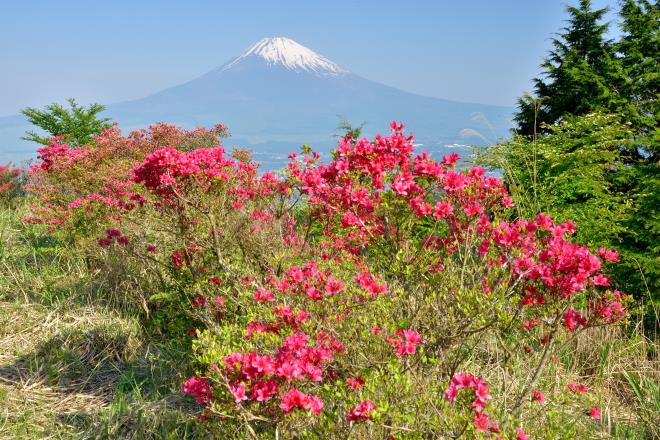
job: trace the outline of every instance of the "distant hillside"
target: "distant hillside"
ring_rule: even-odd
[[[425,149],[434,153],[442,153],[448,150],[448,145],[484,144],[478,137],[465,138],[460,132],[465,129],[476,129],[491,141],[508,135],[513,108],[458,102],[416,95],[362,78],[294,41],[284,38],[265,38],[246,50],[242,55],[196,79],[141,99],[109,105],[105,113],[126,130],[140,128],[158,121],[165,121],[186,127],[207,126],[220,122],[229,125],[232,137],[226,144],[251,148],[267,169],[280,167],[288,152],[297,150],[304,142],[323,152],[328,152],[337,140],[332,137],[341,118],[357,125],[366,121],[365,134],[385,132],[391,119],[403,121]],[[22,116],[0,118],[0,161],[24,159],[33,155],[34,145],[16,140],[28,129]],[[489,128],[483,121],[487,121],[493,126]]]

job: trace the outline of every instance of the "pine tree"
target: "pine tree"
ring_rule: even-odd
[[[623,34],[617,45],[617,49],[624,75],[620,87],[622,96],[626,98],[619,111],[636,131],[638,149],[635,153],[636,159],[655,164],[660,158],[660,106],[658,98],[660,92],[660,4],[646,0],[624,0],[621,6],[620,15],[622,20],[620,26]]]
[[[616,47],[623,71],[620,90],[626,101],[616,110],[634,130],[632,148],[623,151],[622,157],[628,165],[618,173],[616,182],[622,192],[631,200],[633,209],[624,225],[625,233],[620,236],[620,247],[633,266],[628,272],[628,277],[618,277],[630,291],[649,291],[652,303],[657,307],[660,303],[660,209],[660,193],[657,189],[660,184],[660,105],[658,101],[660,94],[660,4],[647,0],[623,0],[620,11],[622,36]]]
[[[33,131],[28,131],[23,139],[47,145],[51,136],[64,136],[64,141],[69,145],[74,147],[90,143],[93,135],[97,134],[102,130],[111,126],[108,122],[109,118],[100,118],[96,116],[106,108],[102,105],[94,103],[87,107],[77,104],[73,97],[67,100],[70,106],[70,110],[57,103],[47,105],[43,110],[32,108],[25,108],[20,112],[28,118],[29,122],[45,131],[47,135],[42,136]]]
[[[614,58],[614,48],[612,42],[604,37],[608,29],[608,24],[602,22],[608,8],[592,10],[591,0],[580,0],[579,7],[567,6],[567,11],[570,17],[567,25],[553,42],[553,48],[541,66],[543,70],[541,78],[534,78],[534,98],[524,97],[519,99],[518,104],[519,111],[514,118],[518,126],[517,132],[524,135],[531,135],[545,123],[550,124],[559,121],[565,114],[583,115],[604,107],[608,108],[618,99],[616,91],[612,89],[612,78],[617,76],[619,70]],[[542,98],[542,106],[534,105]]]
[[[534,96],[526,95],[518,100],[519,111],[515,117],[521,135],[501,146],[507,154],[499,168],[505,170],[505,179],[510,186],[531,187],[534,192],[512,191],[519,206],[526,202],[537,210],[547,210],[560,217],[567,215],[578,221],[580,242],[616,248],[621,254],[621,263],[614,274],[614,285],[639,299],[651,297],[652,308],[660,305],[660,195],[657,190],[660,180],[660,108],[658,104],[660,93],[660,9],[657,0],[620,0],[621,39],[615,43],[605,39],[608,25],[602,22],[607,9],[592,10],[590,0],[581,0],[578,6],[566,8],[570,16],[567,25],[553,42],[553,49],[542,65],[542,77],[534,80]],[[600,135],[619,132],[622,137],[608,138]],[[497,159],[497,149],[493,149],[489,160]],[[534,179],[524,177],[532,169]],[[593,162],[610,157],[617,160]]]

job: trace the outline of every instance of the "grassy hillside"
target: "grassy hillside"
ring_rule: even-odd
[[[89,268],[74,247],[19,221],[27,212],[25,205],[10,209],[2,209],[0,216],[0,386],[0,439],[74,438],[193,438],[201,432],[195,426],[195,406],[180,393],[180,386],[188,372],[186,354],[144,326],[144,311],[127,302],[126,293]]]
[[[488,413],[502,421],[503,438],[526,438],[514,427],[522,425],[529,438],[658,438],[660,403],[659,343],[644,336],[640,323],[598,321],[573,332],[561,300],[548,298],[547,313],[532,309],[540,321],[532,325],[519,315],[527,312],[515,296],[504,296],[482,279],[484,272],[517,290],[519,281],[510,282],[506,264],[501,272],[465,251],[445,253],[444,270],[431,277],[426,262],[451,246],[429,249],[406,245],[423,235],[447,226],[444,222],[416,216],[406,200],[400,205],[390,186],[374,189],[368,200],[387,201],[382,219],[401,215],[398,228],[407,239],[366,242],[372,275],[344,260],[319,259],[320,264],[333,265],[334,287],[323,277],[324,290],[335,289],[325,304],[292,294],[271,289],[295,310],[310,310],[310,321],[294,327],[287,339],[314,328],[338,335],[349,351],[323,372],[323,386],[312,380],[307,385],[324,398],[328,417],[314,415],[314,410],[287,413],[252,401],[246,414],[228,393],[219,372],[229,353],[260,349],[272,353],[279,335],[243,337],[255,318],[272,313],[256,295],[267,295],[249,283],[259,276],[294,273],[303,250],[312,257],[329,248],[324,236],[344,232],[333,217],[309,217],[302,208],[292,211],[302,234],[281,240],[278,234],[295,223],[260,223],[265,213],[233,204],[225,211],[213,211],[233,193],[226,186],[206,187],[198,180],[178,188],[190,192],[179,200],[207,210],[200,221],[179,205],[172,211],[159,202],[124,214],[120,232],[101,223],[117,221],[103,209],[74,211],[57,227],[34,223],[30,218],[43,213],[43,200],[19,196],[0,212],[0,438],[302,438],[379,438],[386,432],[398,439],[417,438],[444,431],[445,438],[494,437],[498,424],[491,425],[493,434],[476,432],[478,412],[461,413],[464,400],[443,397],[448,381],[460,371],[474,372],[490,386],[493,401]],[[98,167],[73,161],[62,161],[56,175],[59,186],[41,188],[63,197],[100,187]],[[121,176],[116,159],[143,161],[116,154],[128,140],[109,133],[92,150],[102,165]],[[358,295],[354,314],[335,321],[313,317],[340,314],[353,282],[374,294],[367,300]],[[356,392],[380,405],[370,416],[356,416],[352,408],[347,421],[344,405],[354,401]],[[493,183],[476,170],[456,172],[445,164],[450,178]],[[190,388],[190,377],[214,383],[212,398],[205,401],[206,391]],[[180,161],[203,154],[218,156],[218,148],[177,153]],[[549,344],[541,332],[532,336],[533,325],[548,326],[558,341]],[[245,201],[277,212],[277,199]],[[445,193],[433,195],[456,203],[455,211],[469,208]],[[470,230],[473,220],[462,215],[452,219]],[[577,295],[573,306],[587,314],[589,309]],[[157,201],[174,193],[142,192]],[[343,148],[354,148],[352,159],[359,163],[357,144],[348,142]],[[225,295],[212,305],[208,291]],[[396,127],[391,138],[407,145]],[[379,332],[394,332],[386,341],[375,337]],[[74,170],[82,179],[62,180]],[[587,387],[585,393],[571,391],[578,383]],[[344,383],[347,377],[354,379],[352,392]],[[182,253],[178,238],[190,246]],[[189,133],[177,138],[184,146]],[[229,234],[208,234],[209,228]],[[195,260],[206,265],[192,270]],[[157,149],[146,137],[143,145]],[[402,192],[397,179],[391,186]],[[554,300],[563,307],[554,312]],[[372,323],[384,323],[376,332]]]

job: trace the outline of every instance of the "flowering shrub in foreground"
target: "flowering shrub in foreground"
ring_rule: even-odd
[[[497,436],[523,439],[534,426],[522,426],[517,416],[525,406],[543,416],[545,397],[540,387],[543,370],[559,347],[587,328],[614,323],[625,317],[625,296],[609,288],[609,280],[601,271],[603,264],[617,261],[617,254],[603,248],[597,254],[569,240],[576,227],[570,222],[557,224],[542,213],[534,219],[502,220],[512,202],[499,179],[486,175],[483,169],[456,170],[457,155],[450,155],[437,162],[425,153],[414,155],[413,139],[395,122],[391,134],[368,139],[342,138],[330,164],[322,164],[312,151],[293,156],[284,174],[258,173],[257,165],[241,152],[229,158],[222,147],[180,148],[186,135],[160,149],[149,137],[132,142],[109,130],[104,136],[116,136],[108,145],[137,145],[140,152],[117,171],[113,183],[89,178],[90,187],[56,191],[57,203],[44,202],[47,210],[63,209],[65,214],[55,218],[65,224],[82,205],[86,215],[102,216],[107,228],[97,231],[98,250],[140,262],[157,274],[161,291],[151,297],[150,307],[162,313],[170,331],[190,334],[200,370],[181,387],[204,408],[201,418],[210,434],[222,438],[245,435],[298,437],[419,438]],[[65,151],[55,140],[34,169],[37,193],[51,201],[55,185],[48,180],[54,169],[61,180],[86,156],[96,158],[95,153]],[[523,359],[530,370],[514,373],[523,378],[514,386],[482,379],[494,365],[505,370],[512,359]],[[486,341],[507,356],[495,360],[481,348]],[[587,423],[596,423],[587,416],[591,402],[579,410]]]
[[[98,136],[94,136],[92,144],[73,148],[63,143],[63,136],[52,138],[50,144],[38,149],[38,161],[29,168],[29,190],[38,200],[32,221],[70,230],[80,230],[86,234],[91,234],[95,224],[101,229],[113,218],[117,219],[126,212],[133,209],[144,201],[132,181],[132,168],[143,160],[148,154],[174,144],[184,148],[193,145],[216,146],[219,138],[227,133],[224,126],[219,125],[210,130],[198,129],[190,131],[183,131],[171,125],[160,123],[146,129],[130,133],[128,137],[123,137],[119,129],[115,127],[103,130]]]
[[[9,206],[20,194],[22,190],[22,170],[10,164],[5,166],[0,165],[0,206]]]

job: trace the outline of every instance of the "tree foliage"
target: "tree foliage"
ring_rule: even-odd
[[[643,0],[626,0],[622,5],[620,13],[622,19],[621,28],[623,34],[617,46],[624,75],[620,84],[621,93],[625,98],[620,107],[615,110],[624,115],[624,119],[630,122],[636,130],[637,139],[635,157],[649,163],[657,162],[660,142],[660,130],[658,122],[660,118],[660,105],[657,98],[660,93],[660,65],[659,61],[660,47],[660,3]]]
[[[620,147],[629,141],[631,130],[627,125],[621,124],[615,115],[590,114],[582,117],[569,116],[556,124],[543,126],[547,134],[535,140],[517,134],[510,142],[489,148],[480,157],[482,162],[493,169],[501,169],[512,196],[516,201],[519,216],[533,215],[539,212],[546,212],[561,220],[573,219],[580,227],[578,239],[592,246],[610,245],[624,230],[622,223],[628,216],[629,203],[611,180],[612,173],[623,166],[620,160]]]
[[[567,25],[552,42],[553,48],[542,63],[542,76],[533,80],[535,99],[543,99],[540,106],[534,106],[534,100],[524,96],[518,101],[519,112],[514,117],[520,134],[530,135],[544,123],[551,124],[557,121],[565,114],[586,114],[604,106],[609,106],[618,98],[612,87],[611,79],[617,75],[618,67],[614,58],[614,44],[605,37],[609,25],[601,22],[608,8],[593,10],[590,0],[580,0],[579,7],[567,6],[567,11],[570,17]]]
[[[590,0],[581,0],[577,6],[567,6],[568,24],[553,41],[553,48],[542,65],[542,76],[534,80],[534,94],[520,97],[516,116],[517,134],[510,143],[495,148],[487,162],[498,162],[505,173],[508,186],[524,189],[516,200],[528,209],[548,209],[560,217],[569,216],[581,225],[580,241],[592,244],[601,243],[616,247],[623,256],[616,277],[617,284],[639,298],[650,292],[658,301],[660,222],[657,188],[659,183],[660,107],[658,103],[660,76],[658,61],[660,50],[660,7],[655,0],[621,0],[619,12],[621,35],[617,42],[606,39],[608,24],[603,21],[607,9],[593,9]]]
[[[612,247],[620,252],[623,261],[616,268],[616,280],[622,289],[639,297],[659,289],[660,267],[658,260],[660,238],[660,221],[657,208],[660,204],[657,188],[660,182],[657,171],[652,167],[633,167],[623,162],[621,151],[633,141],[631,124],[622,124],[618,116],[594,113],[583,116],[568,116],[557,124],[543,126],[546,134],[535,140],[518,134],[509,142],[488,148],[478,155],[478,160],[492,169],[502,170],[504,179],[517,206],[517,216],[524,217],[545,211],[559,220],[573,219],[579,226],[577,240],[593,247]],[[627,191],[621,191],[622,181],[637,185]]]
[[[72,146],[79,146],[90,143],[93,136],[99,133],[104,129],[111,127],[110,118],[99,118],[98,114],[106,108],[102,105],[93,103],[86,107],[78,104],[72,97],[67,100],[70,110],[57,103],[48,104],[43,110],[29,107],[22,110],[22,114],[26,116],[30,123],[45,131],[47,135],[41,135],[34,131],[28,131],[23,139],[45,145],[50,144],[50,138],[63,136],[63,141]]]

